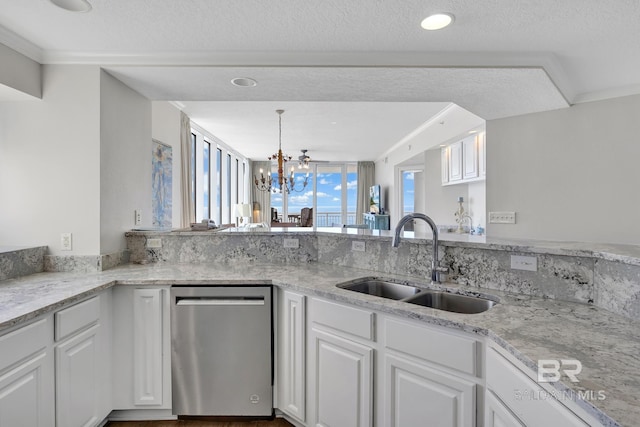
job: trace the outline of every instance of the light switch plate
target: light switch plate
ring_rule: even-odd
[[[283,240],[283,244],[284,248],[299,248],[299,241],[298,239],[290,238],[286,238]]]
[[[146,242],[146,247],[149,248],[161,248],[162,246],[162,242],[160,238],[148,238]]]
[[[61,250],[64,251],[71,251],[72,249],[72,233],[61,233],[60,237],[61,241]]]
[[[511,269],[523,270],[530,271],[537,271],[537,257],[533,256],[525,256],[511,255]]]
[[[352,251],[365,252],[366,247],[365,246],[365,242],[363,241],[352,241]]]
[[[489,223],[498,224],[516,224],[516,212],[489,212]]]

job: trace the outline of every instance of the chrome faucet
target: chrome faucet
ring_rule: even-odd
[[[440,273],[445,273],[449,270],[445,267],[439,267],[437,259],[438,255],[438,231],[435,222],[429,217],[420,213],[412,213],[403,217],[398,223],[395,229],[395,233],[392,242],[392,247],[398,247],[400,240],[400,233],[407,222],[417,219],[424,220],[431,228],[433,236],[433,256],[431,264],[431,281],[435,283],[440,283]]]

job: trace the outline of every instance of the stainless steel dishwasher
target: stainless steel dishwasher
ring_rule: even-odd
[[[200,416],[271,416],[273,412],[272,392],[273,380],[272,286],[244,286],[240,285],[226,286],[190,286],[172,286],[171,291],[172,375],[173,413],[177,415]]]

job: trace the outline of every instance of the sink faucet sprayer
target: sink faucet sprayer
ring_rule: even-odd
[[[392,247],[398,247],[400,240],[400,233],[407,222],[416,219],[424,220],[431,228],[433,236],[433,256],[431,264],[431,278],[432,282],[439,283],[440,281],[440,273],[445,273],[449,270],[445,267],[439,267],[437,259],[438,255],[438,231],[435,222],[429,217],[420,213],[412,213],[403,217],[398,223],[395,229],[395,233],[392,242]]]

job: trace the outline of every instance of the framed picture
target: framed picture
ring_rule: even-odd
[[[155,140],[152,143],[152,226],[165,229],[171,229],[172,225],[172,147]]]

